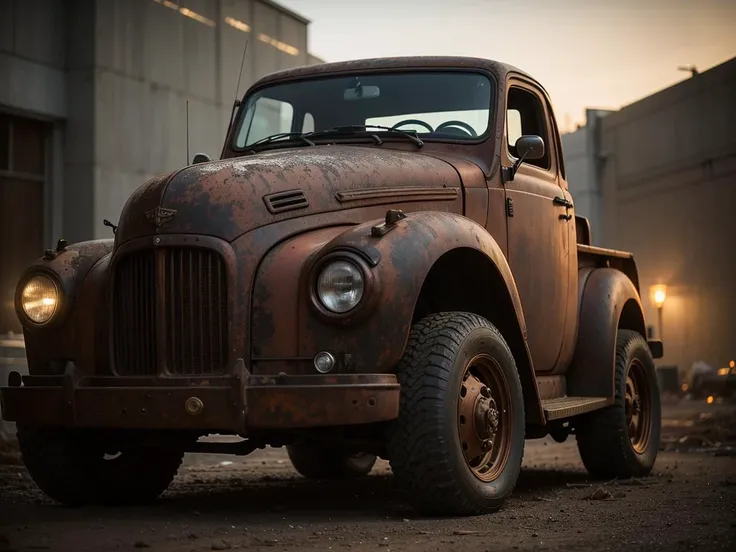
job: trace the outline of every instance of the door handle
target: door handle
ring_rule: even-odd
[[[574,206],[573,205],[570,201],[563,197],[555,197],[553,200],[554,205],[563,206],[567,208],[571,208]]]
[[[572,215],[567,214],[563,215],[559,215],[559,219],[568,221],[572,219]]]

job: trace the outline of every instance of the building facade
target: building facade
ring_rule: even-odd
[[[616,112],[588,111],[588,125],[562,138],[570,187],[576,201],[576,212],[591,219],[595,245],[633,251],[638,265],[645,311],[648,321],[664,340],[665,354],[661,365],[677,365],[682,375],[698,360],[718,368],[736,357],[736,151],[736,63],[734,59],[632,104]],[[666,286],[664,303],[658,311],[653,298],[654,286]]]
[[[103,219],[117,222],[122,206],[132,191],[151,176],[186,164],[196,151],[219,157],[231,112],[244,53],[240,95],[258,78],[273,71],[322,62],[307,52],[308,20],[268,0],[2,0],[0,10],[0,335],[21,330],[13,310],[13,292],[21,270],[63,235],[69,242],[112,236]]]

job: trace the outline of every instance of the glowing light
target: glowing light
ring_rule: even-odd
[[[215,22],[187,8],[179,8],[179,12],[183,15],[211,27],[215,27]]]
[[[241,31],[246,32],[252,31],[250,26],[244,22],[229,16],[224,19],[226,23],[235,28]]]
[[[211,27],[215,27],[217,23],[190,9],[179,6],[177,3],[169,0],[155,0],[153,1],[166,7],[176,11],[189,18]]]
[[[299,54],[299,50],[295,47],[262,33],[258,34],[258,39],[265,43],[269,44],[279,50],[291,55],[295,56]]]
[[[651,296],[655,306],[658,308],[662,308],[667,296],[667,285],[653,285],[650,289]]]
[[[687,392],[689,388],[689,385],[687,383],[683,383],[681,386],[682,393],[683,392]]]
[[[730,370],[730,368],[726,367],[724,368],[719,368],[717,372],[718,376],[725,376],[729,374]]]
[[[711,396],[708,396],[706,400],[707,404],[712,404],[714,402],[714,398],[711,394]]]
[[[732,368],[736,367],[736,362],[733,360],[732,359],[729,363],[729,367]]]

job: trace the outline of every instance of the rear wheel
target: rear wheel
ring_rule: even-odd
[[[391,425],[387,446],[390,462],[396,478],[417,511],[426,515],[473,515],[494,512],[511,493],[519,475],[524,449],[525,422],[522,390],[514,359],[504,339],[495,327],[482,317],[467,313],[440,313],[427,316],[413,326],[405,353],[397,371],[401,389],[399,418]]]
[[[629,330],[618,330],[615,369],[615,397],[613,406],[582,416],[576,424],[577,443],[583,463],[592,476],[605,479],[639,477],[648,475],[651,471],[659,449],[661,428],[661,414],[660,397],[654,361],[644,337],[639,333]]]
[[[127,445],[120,450],[108,450],[86,434],[78,431],[55,428],[36,428],[18,427],[18,439],[24,462],[31,476],[42,491],[55,501],[71,506],[79,506],[88,504],[127,505],[150,503],[166,490],[177,472],[183,458],[183,451],[162,448]]]
[[[364,453],[354,453],[340,449],[303,445],[286,446],[288,455],[296,471],[305,477],[313,479],[327,479],[357,477],[367,475],[372,469],[377,459],[375,455]]]

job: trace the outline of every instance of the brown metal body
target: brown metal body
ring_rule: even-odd
[[[427,142],[420,150],[409,140],[274,148],[252,155],[231,149],[235,126],[229,133],[220,160],[194,165],[152,179],[133,193],[123,209],[115,239],[75,245],[31,265],[25,275],[43,271],[57,280],[63,296],[60,314],[49,325],[37,327],[24,321],[30,376],[15,379],[2,393],[4,417],[26,423],[76,426],[233,432],[241,434],[330,426],[361,426],[397,417],[399,390],[393,370],[403,353],[412,323],[423,315],[444,310],[465,310],[483,315],[500,329],[514,354],[523,385],[527,425],[541,427],[547,423],[542,401],[573,394],[612,398],[612,366],[616,327],[644,330],[635,265],[630,255],[592,247],[588,221],[575,216],[565,178],[561,146],[550,102],[542,87],[521,71],[499,63],[470,58],[397,58],[321,65],[282,72],[262,79],[248,93],[267,85],[327,75],[440,68],[486,72],[496,85],[494,131],[481,143]],[[512,181],[501,176],[514,161],[505,146],[506,100],[510,85],[524,89],[540,98],[549,132],[544,138],[552,166],[546,171],[523,163]],[[343,317],[326,312],[315,298],[315,273],[322,263],[339,256],[351,258],[366,274],[366,299]],[[329,376],[316,373],[312,358],[321,351],[331,352],[337,364]],[[407,216],[380,233],[371,229],[383,223],[387,209],[401,209]]]

